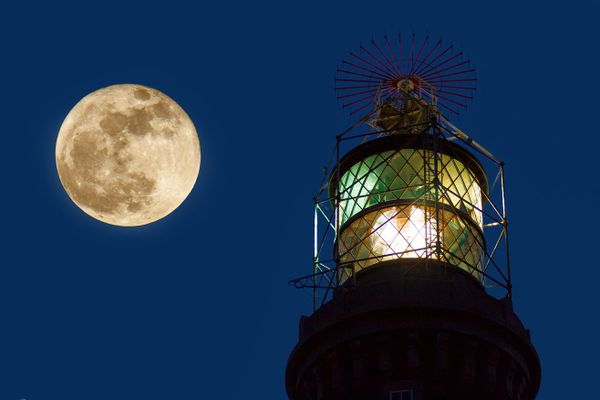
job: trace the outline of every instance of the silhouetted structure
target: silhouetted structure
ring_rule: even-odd
[[[449,122],[443,112],[458,112],[453,106],[464,107],[474,91],[474,71],[452,47],[414,38],[406,43],[386,39],[381,47],[375,41],[350,58],[338,72],[338,96],[353,113],[374,105],[358,123],[337,138],[335,166],[315,200],[315,248],[313,273],[293,281],[295,286],[312,288],[314,295],[313,315],[300,318],[300,338],[287,363],[286,386],[290,400],[374,399],[389,400],[510,400],[533,400],[540,385],[540,364],[528,332],[512,310],[508,235],[504,193],[504,164]],[[496,179],[489,185],[484,164],[474,156],[475,152],[497,169]],[[342,147],[359,139],[360,143],[341,157]]]

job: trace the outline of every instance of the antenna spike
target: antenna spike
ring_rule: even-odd
[[[383,43],[372,34],[368,45],[359,44],[357,52],[349,51],[348,55],[336,70],[335,85],[336,98],[343,101],[342,107],[354,115],[371,106],[368,116],[379,109],[380,105],[386,102],[396,102],[411,98],[418,102],[425,102],[456,115],[458,110],[465,109],[476,91],[476,74],[470,58],[452,42],[444,46],[441,38],[433,41],[429,31],[419,37],[413,29],[405,42],[402,33],[397,33],[396,42],[388,32],[383,33]]]

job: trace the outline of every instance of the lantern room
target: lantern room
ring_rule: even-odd
[[[469,60],[462,60],[462,53],[450,45],[443,48],[440,41],[433,43],[426,36],[419,46],[413,35],[405,47],[399,35],[396,48],[386,37],[383,48],[372,41],[373,49],[360,46],[361,52],[352,52],[337,70],[335,91],[343,109],[360,118],[336,137],[335,147],[314,200],[313,273],[290,281],[296,286],[313,288],[313,309],[330,300],[340,286],[357,285],[356,277],[367,271],[395,266],[421,268],[447,269],[467,275],[482,288],[499,297],[511,295],[510,259],[508,249],[508,225],[504,187],[504,164],[482,146],[454,125],[448,118],[466,108],[475,91],[476,75]],[[387,268],[383,274],[365,274],[363,280],[385,275],[393,270]]]
[[[487,189],[487,180],[483,167],[466,149],[442,138],[433,141],[429,133],[418,134],[397,134],[385,136],[358,146],[343,157],[332,175],[329,186],[331,199],[336,199],[339,224],[339,233],[334,250],[341,268],[340,281],[344,281],[350,276],[372,266],[386,261],[402,259],[434,259],[462,269],[475,278],[481,280],[482,263],[485,246],[482,209]]]

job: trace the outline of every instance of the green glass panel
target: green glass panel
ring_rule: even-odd
[[[352,166],[341,178],[339,187],[341,200],[340,204],[343,209],[341,215],[342,225],[353,216],[365,209],[386,202],[401,199],[434,199],[435,193],[433,189],[434,168],[430,164],[425,169],[424,160],[428,159],[433,160],[431,153],[425,154],[423,150],[411,149],[401,149],[397,151],[388,151],[370,156]],[[440,184],[438,195],[440,201],[468,214],[476,223],[482,226],[482,198],[481,189],[474,175],[459,161],[444,154],[439,154],[438,173]]]

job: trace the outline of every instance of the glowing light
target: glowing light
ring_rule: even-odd
[[[419,258],[426,257],[428,248],[430,249],[434,246],[436,241],[435,218],[426,215],[424,210],[418,207],[410,206],[410,211],[407,218],[405,213],[396,208],[389,209],[385,211],[376,219],[371,236],[373,241],[372,246],[373,253],[377,255],[393,256],[384,259],[397,258]]]

